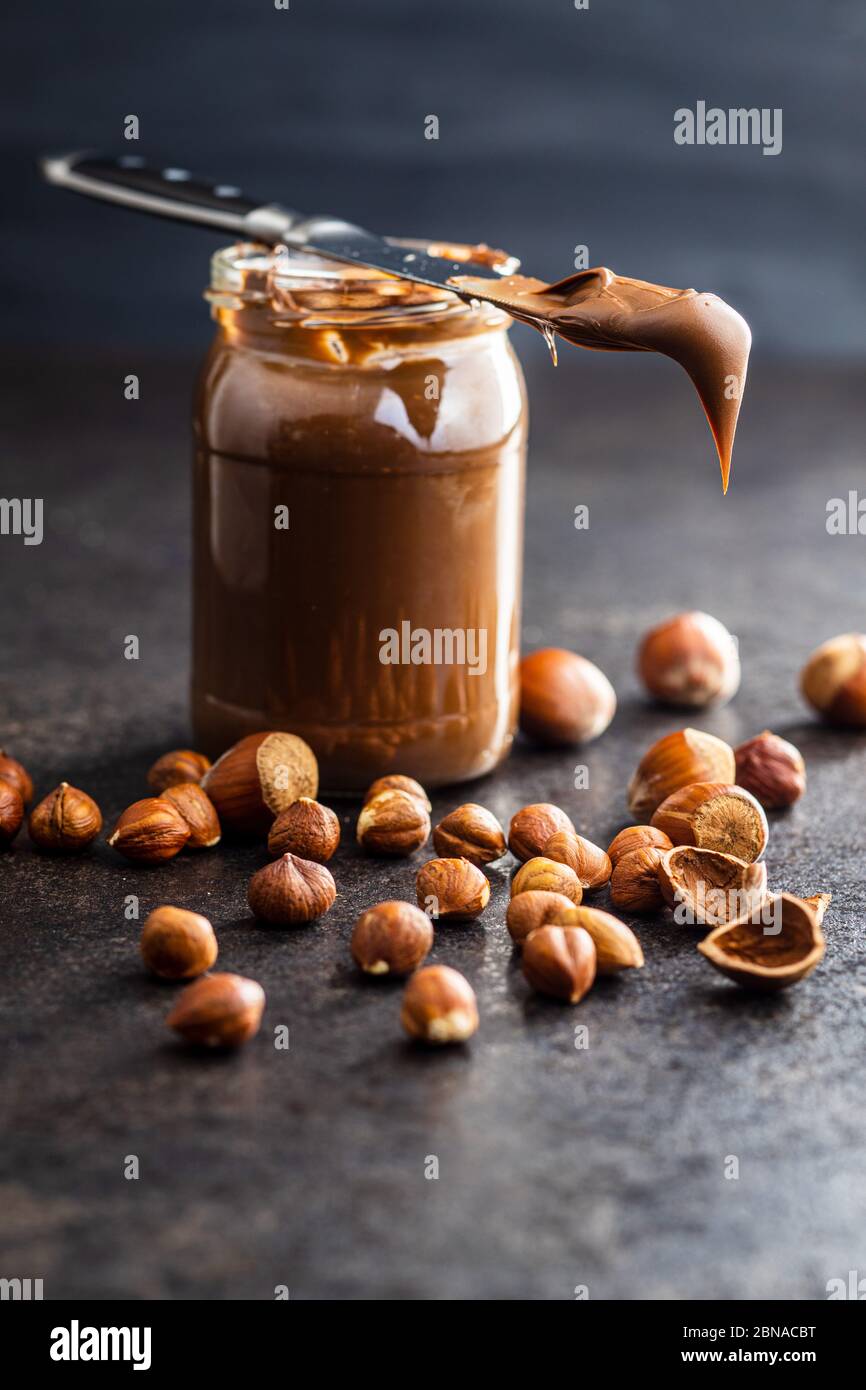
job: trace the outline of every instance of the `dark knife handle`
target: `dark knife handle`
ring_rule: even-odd
[[[110,157],[89,153],[73,153],[44,159],[41,164],[44,177],[54,185],[141,211],[224,230],[237,235],[269,243],[279,242],[304,220],[303,215],[274,203],[266,203],[247,196],[236,186],[203,178],[181,167],[148,165],[143,158],[133,155]]]

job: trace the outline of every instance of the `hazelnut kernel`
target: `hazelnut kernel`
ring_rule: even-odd
[[[563,649],[549,648],[534,652],[523,659],[520,666],[520,728],[531,738],[547,745],[563,745],[590,741],[605,731],[613,718],[616,708],[616,694],[608,679],[598,667],[580,655]]]
[[[146,863],[160,862],[177,855],[190,837],[189,826],[172,803],[160,797],[142,799],[134,803],[122,813],[108,843],[129,860]]]
[[[502,827],[494,815],[479,804],[467,803],[448,814],[433,830],[433,840],[438,855],[445,857],[455,856],[465,858],[478,867],[482,867],[499,859],[506,853],[506,842]]]
[[[172,786],[184,783],[200,783],[202,778],[211,767],[211,760],[204,755],[189,749],[179,749],[169,751],[158,758],[148,771],[147,780],[149,787],[157,794]]]
[[[572,831],[560,831],[550,838],[543,850],[544,857],[567,865],[573,869],[584,891],[591,891],[600,888],[609,881],[611,874],[611,862],[606,852],[589,840]]]
[[[808,703],[829,722],[851,727],[866,727],[866,637],[862,634],[845,634],[829,640],[813,651],[801,673],[800,681],[802,694]]]
[[[430,834],[430,820],[428,812],[417,797],[398,789],[383,789],[364,804],[358,819],[356,831],[358,843],[368,852],[379,855],[408,856],[426,843]]]
[[[575,905],[582,901],[583,892],[581,884],[573,869],[569,865],[538,855],[524,863],[513,878],[511,886],[511,898],[528,891],[546,891],[559,893],[570,899]]]
[[[30,838],[37,847],[48,852],[77,852],[86,848],[102,830],[103,820],[98,805],[88,794],[63,782],[39,803],[30,814],[28,825]]]
[[[305,859],[323,864],[332,858],[340,842],[340,822],[334,811],[311,798],[303,797],[294,802],[277,816],[271,827],[268,837],[268,850],[275,856],[288,852]]]
[[[510,822],[508,836],[508,848],[517,859],[524,861],[542,854],[545,846],[555,833],[565,830],[574,832],[574,825],[566,813],[557,806],[549,803],[539,803],[525,806],[515,813]]]
[[[211,922],[203,915],[171,906],[159,906],[149,914],[143,925],[140,941],[140,950],[145,965],[156,974],[167,979],[191,978],[202,974],[213,966],[218,956],[217,940]]]
[[[530,890],[521,893],[511,899],[506,912],[506,925],[514,943],[519,948],[532,931],[547,925],[578,925],[576,905],[562,893],[540,890]]]
[[[572,1004],[578,1003],[592,986],[596,974],[597,952],[592,938],[584,927],[564,927],[551,925],[542,927],[531,933],[524,943],[522,962],[523,972],[530,985],[537,991]]]
[[[336,899],[336,887],[330,871],[323,865],[287,853],[253,874],[248,887],[248,903],[255,916],[270,925],[297,925],[313,921],[328,911]]]
[[[0,849],[8,847],[19,831],[24,817],[24,804],[18,789],[10,783],[0,780]]]
[[[185,847],[191,849],[211,848],[221,840],[221,829],[215,806],[201,786],[191,781],[168,786],[161,794],[161,798],[169,802],[179,813],[188,826],[190,834]]]
[[[431,803],[424,787],[417,780],[402,774],[389,774],[376,779],[368,788],[364,797],[364,803],[369,802],[382,791],[391,790],[403,791],[418,800],[429,814],[432,808]]]
[[[621,856],[613,870],[610,882],[610,899],[613,905],[623,911],[637,913],[658,912],[664,907],[664,900],[658,878],[658,867],[663,857],[662,848],[644,846]]]
[[[34,792],[33,781],[26,769],[19,761],[7,754],[4,749],[0,749],[0,780],[13,786],[18,792],[25,806],[32,800]]]
[[[607,854],[614,869],[620,857],[640,848],[655,848],[666,850],[672,847],[669,837],[653,826],[628,826],[617,834],[607,849]]]
[[[416,891],[418,904],[434,920],[442,921],[471,919],[477,917],[487,905],[490,895],[490,884],[480,869],[464,858],[435,858],[422,865],[416,876]]]
[[[400,1018],[403,1027],[412,1038],[435,1044],[459,1043],[465,1041],[477,1031],[479,1020],[475,994],[465,977],[457,971],[447,966],[435,965],[422,968],[411,976],[404,990]]]
[[[805,763],[796,746],[766,730],[735,749],[736,769],[736,783],[754,795],[766,809],[777,809],[790,806],[804,794],[806,787]]]
[[[265,1003],[265,992],[256,981],[231,973],[218,973],[204,976],[185,988],[165,1022],[191,1044],[210,1047],[234,1047],[246,1042],[258,1032]]]
[[[417,907],[407,902],[391,900],[379,903],[363,912],[356,921],[350,945],[351,953],[356,963],[364,972],[375,975],[394,974],[408,974],[417,967],[430,951],[433,943],[433,928],[429,917]]]

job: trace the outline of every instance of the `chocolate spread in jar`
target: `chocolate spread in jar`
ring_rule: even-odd
[[[493,285],[490,280],[459,276],[453,282],[461,294],[482,296],[506,310],[512,317],[530,323],[551,340],[553,333],[578,346],[605,351],[655,351],[671,357],[686,370],[697,390],[716,444],[725,492],[728,486],[732,451],[752,336],[746,321],[717,295],[688,289],[676,289],[618,275],[604,267],[579,272],[553,284],[514,274]]]

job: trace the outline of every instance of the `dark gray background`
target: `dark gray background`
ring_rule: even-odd
[[[245,886],[263,851],[227,846],[150,871],[127,866],[103,843],[78,860],[44,860],[23,835],[0,861],[3,1129],[0,1163],[0,1275],[44,1278],[46,1297],[269,1299],[285,1283],[294,1298],[567,1299],[584,1283],[594,1298],[823,1299],[828,1279],[865,1272],[863,801],[866,736],[827,730],[802,707],[795,681],[809,649],[835,632],[864,629],[865,538],[827,536],[824,504],[863,480],[862,9],[853,3],[715,4],[512,3],[364,4],[295,0],[288,15],[261,4],[40,5],[14,17],[4,157],[16,194],[3,264],[8,332],[0,361],[5,407],[0,495],[45,497],[44,545],[0,537],[0,738],[31,767],[41,796],[63,776],[97,796],[108,823],[142,790],[153,757],[188,740],[189,401],[196,358],[209,333],[201,292],[211,237],[111,211],[37,186],[31,160],[44,147],[118,144],[122,115],[139,112],[148,149],[386,229],[502,240],[541,273],[560,274],[578,240],[617,269],[720,290],[750,317],[757,340],[727,499],[690,383],[669,362],[564,350],[556,373],[530,330],[515,331],[531,397],[524,643],[570,645],[598,662],[616,685],[620,705],[610,732],[580,755],[519,747],[495,777],[436,795],[437,817],[469,795],[505,819],[529,800],[561,802],[582,831],[604,843],[625,822],[624,785],[647,744],[683,719],[645,703],[633,674],[634,645],[651,621],[683,607],[708,607],[739,636],[745,675],[739,696],[699,723],[736,744],[769,724],[803,748],[810,790],[790,815],[773,815],[767,858],[772,883],[802,893],[833,890],[826,960],[810,979],[778,999],[752,999],[718,977],[670,920],[636,922],[648,965],[629,979],[601,982],[575,1011],[529,993],[504,929],[509,864],[494,869],[491,906],[476,926],[439,929],[433,957],[461,968],[477,990],[483,1026],[470,1047],[427,1056],[401,1037],[398,985],[359,980],[347,953],[354,915],[376,898],[411,894],[416,864],[367,861],[352,843],[357,804],[343,804],[335,909],[310,929],[279,933],[255,926],[245,907]],[[237,1057],[202,1059],[183,1050],[163,1027],[175,991],[142,973],[126,894],[207,911],[219,935],[222,965],[260,978],[269,997],[263,1033]],[[673,109],[698,100],[785,107],[784,152],[677,150],[671,139]],[[439,145],[421,140],[423,115],[442,117]],[[122,400],[123,375],[141,374],[141,401]],[[572,788],[577,758],[590,765],[590,792]],[[128,632],[141,635],[141,661],[120,657]],[[272,1028],[290,1025],[291,1052],[275,1053]],[[590,504],[590,531],[573,531],[575,504]],[[126,1154],[140,1156],[141,1180],[123,1179]],[[574,1024],[590,1028],[590,1050],[574,1051]],[[441,1158],[440,1181],[423,1179],[427,1154]],[[740,1181],[724,1180],[726,1155],[740,1158]]]
[[[198,299],[213,238],[97,207],[36,186],[32,161],[44,150],[123,147],[122,117],[133,112],[141,119],[140,151],[223,177],[311,212],[334,211],[382,232],[485,240],[507,246],[534,272],[555,278],[571,269],[574,244],[588,244],[592,262],[665,283],[716,290],[744,310],[760,347],[792,355],[863,353],[865,345],[863,225],[866,196],[863,83],[866,13],[860,0],[591,0],[589,11],[577,12],[568,0],[292,0],[289,12],[275,11],[269,0],[150,0],[145,4],[47,1],[17,8],[7,23],[3,168],[14,190],[2,270],[9,333],[36,341],[131,344],[202,341],[204,311]],[[673,112],[702,98],[708,105],[783,108],[784,149],[773,159],[754,147],[681,148],[673,143]],[[440,116],[440,141],[422,138],[427,113]]]

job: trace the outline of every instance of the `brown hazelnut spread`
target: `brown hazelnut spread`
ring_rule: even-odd
[[[516,318],[582,347],[607,351],[656,351],[672,358],[684,368],[696,387],[716,443],[725,492],[728,485],[732,451],[751,342],[750,328],[739,314],[716,295],[691,289],[681,290],[617,275],[605,267],[584,270],[550,285],[540,280],[513,274],[492,286],[490,281],[456,276],[454,283],[462,294],[483,294]]]

